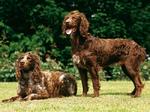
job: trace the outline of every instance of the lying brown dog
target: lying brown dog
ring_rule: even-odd
[[[40,61],[38,56],[29,52],[28,52],[19,57],[19,58],[16,62],[16,77],[18,81],[18,87],[17,96],[13,97],[9,99],[4,100],[1,102],[6,102],[18,100],[27,100],[42,99],[54,97],[58,97],[67,96],[76,95],[77,91],[77,85],[74,77],[63,72],[57,71],[47,72],[49,71],[41,71],[40,66]]]

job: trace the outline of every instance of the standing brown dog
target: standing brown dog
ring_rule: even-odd
[[[28,52],[19,57],[19,58],[16,62],[16,77],[18,81],[18,87],[17,96],[13,97],[9,99],[3,100],[3,102],[9,102],[17,100],[27,100],[42,99],[54,97],[58,97],[67,96],[76,95],[77,91],[77,85],[74,77],[71,76],[63,72],[57,71],[47,72],[49,71],[41,71],[40,66],[40,61],[38,56],[29,52]]]
[[[89,33],[88,32],[89,27],[89,23],[84,14],[79,12],[80,11],[72,11],[67,15],[65,16],[62,27],[63,33],[70,36],[71,37],[72,49],[72,55],[73,61],[76,65],[79,71],[81,77],[83,89],[83,95],[87,95],[88,87],[88,85],[87,80],[88,82],[87,72],[89,72],[91,76],[94,90],[94,97],[99,96],[99,91],[100,87],[98,75],[98,72],[100,69],[116,63],[121,65],[122,69],[127,76],[131,79],[135,87],[133,91],[130,93],[135,97],[136,97],[140,96],[142,89],[144,85],[142,84],[141,79],[139,74],[140,68],[140,64],[145,60],[146,54],[145,49],[140,46],[135,42],[131,40],[123,39],[102,39],[94,37]]]

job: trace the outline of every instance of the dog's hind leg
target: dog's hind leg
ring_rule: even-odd
[[[134,95],[135,93],[135,89],[136,91],[134,81],[131,75],[130,76],[130,72],[129,74],[128,71],[125,65],[123,65],[121,66],[123,71],[129,78],[133,83],[134,84],[134,88],[132,92],[128,94],[130,95]]]
[[[132,96],[133,94],[133,97],[137,97],[141,95],[142,89],[144,86],[142,83],[141,78],[139,74],[139,69],[140,63],[136,62],[139,60],[131,59],[129,60],[127,60],[123,66],[122,67],[122,68],[125,73],[133,82],[135,88],[134,89],[131,93]]]

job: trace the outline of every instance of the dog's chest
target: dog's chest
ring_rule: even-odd
[[[30,88],[31,88],[32,93],[36,93],[40,91],[42,91],[46,89],[44,82],[44,78],[43,76],[41,82],[39,82],[37,83],[32,80],[29,80],[29,85],[28,83],[29,87]]]
[[[97,64],[97,57],[94,55],[86,54],[82,55],[78,54],[73,54],[72,57],[73,63],[79,67],[86,68],[88,68],[92,66],[94,67],[95,66],[96,68]]]

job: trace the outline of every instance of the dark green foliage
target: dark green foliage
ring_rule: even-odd
[[[149,28],[150,24],[149,19],[150,21],[150,6],[146,0],[109,0],[64,0],[66,1],[58,0],[0,0],[0,81],[11,81],[15,79],[14,67],[14,63],[20,53],[28,51],[32,51],[39,54],[43,63],[42,66],[44,68],[51,69],[50,70],[58,68],[74,74],[79,77],[77,70],[72,63],[71,56],[71,50],[70,39],[62,35],[61,27],[64,16],[71,10],[78,10],[85,13],[90,23],[90,31],[93,35],[98,36],[101,38],[128,38],[134,40],[142,46],[146,48],[147,53],[150,54],[150,30]],[[148,80],[150,76],[149,69],[149,62],[146,62],[143,66],[143,77]],[[115,68],[117,69],[113,69],[113,79],[124,79],[124,75],[119,75],[124,73],[120,72],[120,68]],[[48,60],[53,60],[52,62]]]

